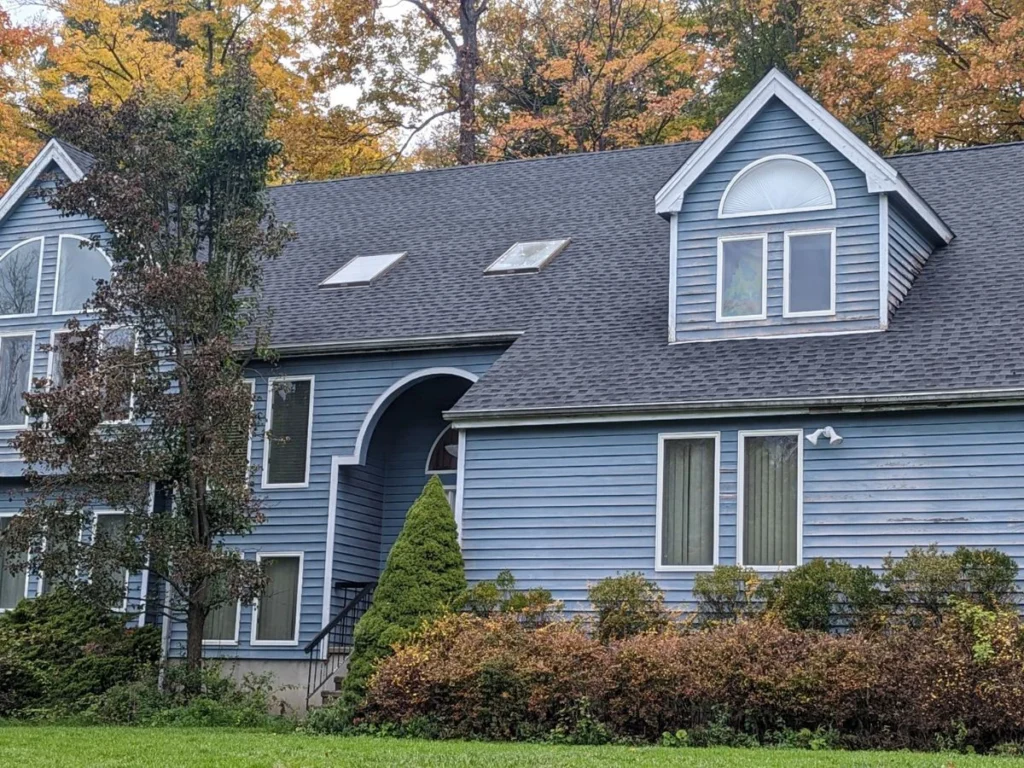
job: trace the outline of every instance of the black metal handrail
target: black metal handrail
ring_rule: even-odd
[[[337,615],[305,646],[304,651],[308,657],[307,690],[307,708],[311,699],[331,678],[340,667],[352,646],[355,625],[369,607],[376,582],[356,582],[340,581],[335,583],[335,588],[343,592],[342,606]]]

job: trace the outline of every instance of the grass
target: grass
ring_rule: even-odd
[[[898,752],[820,752],[774,749],[674,749],[654,747],[577,747],[545,745],[415,741],[364,737],[346,738],[221,729],[78,728],[39,726],[0,727],[0,765],[27,768],[101,767],[163,768],[167,766],[233,768],[316,768],[323,766],[354,768],[547,768],[555,766],[569,768],[805,768],[821,766],[840,768],[1005,768],[1024,765],[1024,759]]]

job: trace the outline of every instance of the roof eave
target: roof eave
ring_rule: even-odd
[[[336,340],[320,342],[305,342],[290,344],[270,344],[271,348],[281,357],[306,357],[310,356],[392,352],[418,350],[443,349],[458,347],[502,346],[510,345],[523,335],[524,331],[496,331],[489,332],[403,337],[376,338],[349,340]],[[238,352],[247,351],[240,347]]]
[[[84,171],[74,162],[56,139],[50,139],[10,188],[0,199],[0,222],[2,222],[24,196],[49,165],[52,162],[56,163],[63,173],[73,182],[79,181],[84,176]]]

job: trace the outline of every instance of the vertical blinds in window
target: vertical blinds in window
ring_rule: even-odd
[[[744,437],[743,518],[743,563],[758,566],[797,565],[798,488],[798,461],[799,437],[794,435],[768,435]]]
[[[297,557],[268,557],[261,560],[268,580],[266,589],[258,602],[256,640],[261,641],[294,641],[299,596],[298,587],[301,560]]]
[[[306,469],[311,410],[311,394],[312,382],[308,380],[274,382],[271,410],[270,438],[268,447],[267,484],[300,484],[306,482]]]
[[[662,529],[662,565],[712,565],[714,556],[715,454],[715,440],[711,438],[668,439],[664,445]]]

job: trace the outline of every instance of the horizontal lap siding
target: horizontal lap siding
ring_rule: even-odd
[[[920,272],[933,250],[933,246],[921,232],[899,208],[890,204],[889,213],[889,258],[890,280],[888,300],[890,316],[895,311],[906,297],[915,278]]]
[[[871,330],[879,328],[879,196],[867,193],[865,177],[851,163],[779,101],[771,101],[685,194],[683,207],[678,217],[676,335],[679,342],[767,334],[803,333],[816,330],[835,331]],[[831,210],[738,218],[718,219],[718,209],[724,189],[736,174],[754,160],[774,154],[793,154],[814,162],[829,177],[837,196],[837,209]],[[783,265],[784,231],[835,227],[836,233],[836,316],[783,319]],[[768,232],[767,320],[759,321],[718,323],[715,319],[716,299],[717,239],[721,236]]]
[[[239,647],[208,648],[208,656],[289,659],[306,658],[301,649],[323,626],[323,589],[331,587],[331,578],[324,580],[325,550],[334,546],[335,565],[333,577],[358,580],[372,576],[381,559],[381,547],[371,550],[381,533],[370,520],[375,505],[383,502],[383,491],[376,488],[384,465],[370,461],[362,474],[343,468],[339,475],[339,502],[336,512],[338,533],[332,540],[327,531],[331,461],[333,456],[351,456],[360,427],[375,400],[397,381],[420,370],[439,367],[457,368],[480,376],[503,351],[489,347],[384,355],[332,356],[283,360],[276,368],[256,366],[245,374],[256,381],[256,411],[265,418],[269,378],[285,376],[314,376],[313,423],[308,488],[261,489],[263,439],[253,440],[251,457],[257,493],[263,498],[266,521],[246,537],[225,539],[225,545],[240,549],[248,559],[255,559],[257,552],[300,551],[304,553],[303,597],[301,602],[300,641],[298,646],[252,647],[250,641],[252,609],[243,605]],[[184,652],[185,629],[182,621],[173,621],[171,655],[180,655]],[[355,485],[354,493],[345,496],[346,478]]]
[[[804,444],[804,558],[838,558],[878,568],[886,554],[902,554],[908,547],[925,545],[997,547],[1024,563],[1024,410],[990,410],[861,417],[826,415],[803,418],[622,424],[521,429],[479,429],[468,432],[463,517],[463,546],[470,580],[491,579],[502,569],[511,568],[522,587],[549,587],[569,610],[585,610],[587,585],[610,574],[638,571],[660,582],[673,605],[691,606],[693,573],[656,573],[654,567],[657,433],[721,431],[720,563],[736,562],[736,492],[737,430],[803,428],[806,434],[829,423],[846,439],[838,446]]]

